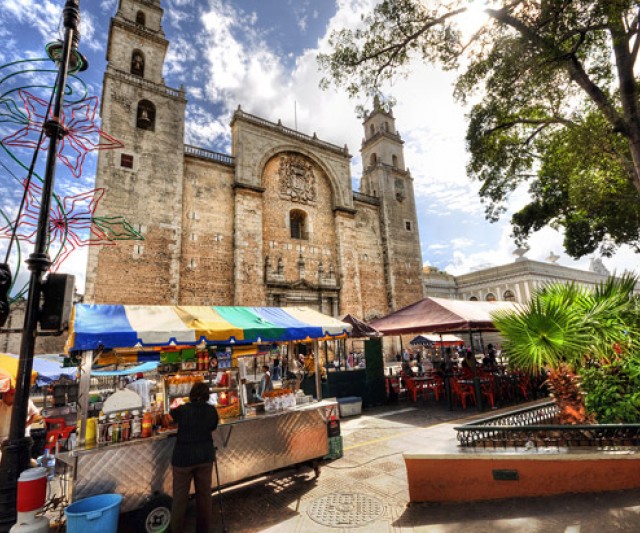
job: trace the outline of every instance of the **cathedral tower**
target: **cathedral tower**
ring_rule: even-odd
[[[381,207],[379,212],[388,303],[390,310],[395,310],[414,302],[422,297],[422,261],[413,186],[413,179],[404,162],[403,141],[395,128],[395,120],[390,106],[384,105],[376,97],[373,111],[367,114],[363,122],[365,133],[361,149],[363,168],[360,192],[380,199]]]
[[[111,21],[106,56],[108,62],[104,78],[101,108],[102,128],[125,144],[121,150],[99,151],[95,186],[104,188],[106,192],[96,215],[108,216],[121,215],[143,235],[145,241],[120,241],[117,246],[90,247],[87,274],[86,301],[102,303],[177,304],[180,286],[180,261],[183,213],[184,119],[186,102],[183,89],[175,90],[165,85],[162,73],[168,45],[161,25],[163,13],[159,0],[120,0],[117,13]]]

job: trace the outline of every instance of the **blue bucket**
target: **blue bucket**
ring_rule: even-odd
[[[117,533],[120,505],[124,496],[117,494],[104,494],[91,497],[75,502],[65,509],[65,513],[67,520],[67,524],[66,529],[67,533],[85,533],[90,531],[92,533]]]

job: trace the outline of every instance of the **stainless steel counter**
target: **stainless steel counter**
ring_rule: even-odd
[[[296,407],[292,410],[274,412],[222,421],[214,435],[214,443],[218,450],[218,463],[221,485],[229,485],[274,470],[325,456],[328,452],[328,444],[326,423],[328,410],[337,406],[336,400],[326,400]],[[123,512],[141,507],[149,496],[158,493],[172,494],[171,456],[173,451],[175,431],[168,431],[149,438],[102,446],[90,445],[68,452],[58,453],[58,459],[73,468],[71,498],[75,500],[102,493],[117,492],[125,496],[121,508]],[[211,485],[216,486],[215,473]]]

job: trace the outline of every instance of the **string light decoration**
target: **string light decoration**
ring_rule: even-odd
[[[10,301],[25,297],[28,291],[28,283],[16,286],[22,266],[25,243],[33,244],[36,239],[43,179],[37,172],[36,155],[47,150],[50,139],[41,132],[49,117],[49,99],[55,86],[57,69],[42,67],[52,65],[49,58],[16,61],[0,66],[0,188],[3,192],[0,202],[0,242],[8,240],[5,262],[9,261],[10,253],[14,271]],[[112,246],[122,240],[144,240],[141,234],[122,216],[99,217],[95,213],[106,192],[100,188],[83,189],[77,186],[85,183],[83,168],[88,157],[98,150],[118,149],[125,145],[100,129],[96,122],[100,103],[97,97],[88,95],[86,84],[74,74],[70,72],[65,89],[65,101],[59,117],[66,134],[58,141],[57,160],[63,164],[58,168],[57,190],[67,190],[65,194],[53,192],[51,207],[49,211],[49,233],[48,252],[52,260],[51,272],[58,271],[63,263],[76,251],[87,246]],[[69,180],[78,181],[70,188]]]
[[[92,151],[119,148],[124,146],[121,142],[99,129],[95,122],[98,105],[98,97],[89,97],[81,101],[65,105],[62,110],[60,121],[66,132],[65,136],[59,140],[58,159],[68,167],[75,178],[79,178],[82,173],[82,167],[87,154]],[[39,146],[43,150],[47,150],[49,139],[40,135],[47,118],[48,101],[21,89],[17,91],[23,102],[27,121],[24,127],[0,141],[3,145],[33,149]],[[93,141],[97,136],[98,142]]]

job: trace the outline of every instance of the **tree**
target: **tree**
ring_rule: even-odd
[[[640,3],[636,0],[497,0],[485,11],[489,19],[467,43],[455,23],[468,3],[461,0],[384,0],[362,19],[362,27],[356,30],[342,29],[331,34],[332,53],[319,55],[319,64],[326,74],[321,85],[326,88],[331,82],[346,88],[350,94],[375,94],[384,83],[398,75],[407,75],[407,67],[413,59],[439,63],[448,70],[466,64],[456,84],[455,94],[463,103],[476,102],[471,108],[466,140],[471,157],[467,172],[481,183],[480,196],[486,204],[486,217],[494,222],[505,211],[510,192],[527,182],[532,200],[511,218],[517,243],[523,244],[532,232],[549,225],[565,228],[565,250],[575,258],[597,251],[610,256],[620,244],[628,244],[640,253],[640,128],[639,91],[634,69],[640,47]]]

